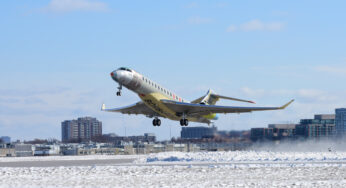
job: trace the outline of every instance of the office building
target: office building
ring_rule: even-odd
[[[273,138],[273,128],[251,128],[251,134],[250,139],[253,141],[259,141],[272,140]]]
[[[103,135],[102,134],[102,122],[97,120],[96,118],[88,117],[81,117],[83,118],[79,118],[76,120],[67,120],[63,122],[62,122],[61,126],[62,130],[62,141],[64,142],[75,141],[73,142],[80,141],[85,141],[90,140],[94,137]]]
[[[3,136],[1,137],[0,138],[0,143],[7,144],[11,143],[11,138],[7,136]]]
[[[181,134],[181,138],[184,139],[194,139],[209,138],[214,137],[214,136],[217,132],[217,128],[213,126],[214,127],[182,127]]]
[[[336,113],[335,122],[336,133],[338,137],[344,136],[346,132],[346,108],[338,108],[340,109],[336,109],[335,112]]]
[[[296,126],[296,136],[298,137],[313,138],[319,138],[334,137],[335,135],[335,115],[333,114],[324,114],[320,115],[315,115],[314,119],[301,119],[300,124]]]

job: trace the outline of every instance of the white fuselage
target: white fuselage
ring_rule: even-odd
[[[139,73],[133,70],[127,69],[129,70],[117,70],[112,72],[112,78],[121,85],[122,85],[136,93],[141,96],[143,94],[159,93],[169,99],[181,102],[187,102],[189,101],[183,99],[174,93],[165,88]]]
[[[121,85],[138,94],[138,95],[145,104],[154,111],[160,116],[174,120],[179,120],[181,119],[180,115],[165,106],[161,101],[163,99],[172,100],[182,102],[189,102],[182,98],[171,91],[154,82],[148,78],[140,74],[133,70],[125,68],[121,68],[116,70],[111,73],[111,77],[117,82]],[[196,121],[198,120],[192,117],[188,120],[192,121]]]

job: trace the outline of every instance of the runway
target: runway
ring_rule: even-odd
[[[58,167],[62,166],[66,167],[71,166],[94,166],[115,165],[123,165],[131,163],[136,159],[134,158],[132,159],[102,159],[82,160],[61,160],[41,161],[22,161],[4,162],[0,162],[0,167]]]
[[[32,161],[0,162],[0,168],[5,167],[15,168],[34,167],[60,167],[83,166],[191,166],[189,165],[198,166],[208,166],[212,165],[216,166],[223,165],[236,165],[240,166],[247,165],[271,165],[271,166],[275,165],[279,166],[286,165],[324,165],[322,164],[329,165],[346,165],[346,161],[307,161],[303,162],[299,161],[292,161],[288,162],[278,161],[271,161],[241,162],[237,161],[233,162],[184,162],[156,163],[147,163],[139,164],[133,163],[137,158],[130,158],[128,159],[103,159],[81,160],[62,160],[40,161]]]

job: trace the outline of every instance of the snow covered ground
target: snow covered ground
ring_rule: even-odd
[[[145,163],[158,163],[173,162],[187,162],[192,163],[196,162],[201,163],[225,163],[248,162],[254,163],[273,162],[282,162],[286,163],[297,162],[303,163],[312,162],[346,162],[346,152],[276,152],[254,151],[236,151],[232,152],[199,152],[193,153],[175,152],[171,152],[152,154],[140,157],[133,162],[138,164]]]
[[[0,187],[346,187],[346,152],[263,152],[209,152],[187,153],[174,152],[153,154],[137,156],[103,156],[69,157],[69,160],[84,160],[88,157],[92,159],[105,160],[101,158],[114,159],[117,157],[136,158],[134,162],[130,164],[110,164],[102,166],[38,167],[14,168],[0,168]],[[59,157],[54,157],[50,160],[60,160]],[[23,158],[15,158],[19,161]]]

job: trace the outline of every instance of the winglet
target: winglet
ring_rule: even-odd
[[[104,111],[106,109],[105,104],[102,104],[101,111]]]
[[[291,101],[284,105],[279,108],[280,109],[284,109],[288,106],[293,102],[294,102],[294,99],[291,100]]]

